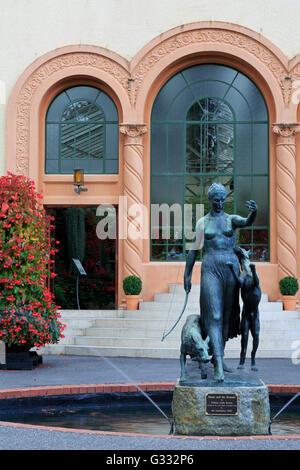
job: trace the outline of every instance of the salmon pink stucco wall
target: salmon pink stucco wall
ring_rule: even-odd
[[[245,73],[257,84],[264,96],[268,107],[270,119],[270,263],[256,263],[263,290],[275,301],[279,296],[278,279],[287,274],[298,277],[297,266],[300,254],[297,237],[298,232],[297,217],[298,182],[296,178],[296,142],[300,127],[297,123],[297,104],[293,98],[293,85],[300,77],[300,56],[291,60],[269,40],[258,33],[241,26],[211,21],[191,23],[171,29],[152,39],[129,61],[115,52],[97,46],[77,44],[56,49],[41,56],[23,71],[12,90],[7,108],[7,129],[6,166],[8,170],[29,176],[35,180],[39,189],[43,189],[45,205],[77,205],[79,200],[72,188],[72,175],[44,175],[44,128],[46,110],[54,96],[68,86],[76,84],[91,84],[104,90],[112,97],[119,111],[120,124],[119,155],[120,162],[118,175],[87,175],[86,180],[89,191],[80,195],[80,205],[105,204],[118,204],[120,196],[127,196],[129,204],[142,203],[149,209],[150,205],[150,115],[155,96],[167,79],[180,70],[194,64],[211,62],[229,65]],[[149,261],[149,238],[135,239],[129,236],[125,239],[120,237],[118,243],[118,291],[119,307],[125,302],[121,283],[125,275],[136,274],[143,279],[142,299],[151,300],[155,292],[167,292],[169,283],[182,283],[184,263],[155,263]],[[121,226],[129,226],[133,219],[119,206]],[[196,265],[193,282],[199,283],[200,278],[200,263]]]

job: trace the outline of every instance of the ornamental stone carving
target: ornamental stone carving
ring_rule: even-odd
[[[188,32],[183,32],[165,40],[148,52],[132,73],[132,77],[134,81],[134,91],[135,95],[134,100],[135,101],[142,83],[150,69],[168,54],[180,48],[193,44],[215,43],[226,44],[237,47],[244,50],[253,55],[269,69],[276,79],[282,91],[282,95],[287,105],[290,98],[290,91],[286,89],[291,85],[285,83],[285,78],[288,74],[287,69],[278,58],[271,50],[261,43],[243,33],[218,29],[200,29]]]
[[[291,77],[290,76],[286,76],[280,80],[280,84],[282,92],[285,105],[288,106],[290,102],[292,94],[293,88],[293,81]]]
[[[299,133],[300,133],[300,124],[296,123],[284,123],[278,124],[274,123],[272,127],[274,133],[281,137],[290,137],[294,136]]]
[[[145,124],[120,124],[120,131],[123,135],[134,138],[141,136],[147,132],[147,125]]]

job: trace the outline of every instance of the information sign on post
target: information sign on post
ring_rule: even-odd
[[[73,257],[73,261],[75,265],[77,268],[78,272],[82,275],[87,275],[87,274],[82,265],[79,259],[74,259]]]
[[[87,274],[81,263],[79,259],[76,259],[72,258],[73,261],[77,269],[78,273],[76,283],[76,293],[78,310],[80,310],[79,297],[79,276],[82,275],[86,276]]]

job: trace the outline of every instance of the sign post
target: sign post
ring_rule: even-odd
[[[73,261],[76,267],[78,272],[76,282],[76,292],[77,304],[78,310],[80,310],[79,295],[79,279],[80,275],[82,275],[86,276],[87,274],[82,265],[79,259],[76,259],[72,258]]]

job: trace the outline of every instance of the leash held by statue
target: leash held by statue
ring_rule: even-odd
[[[186,292],[186,295],[184,305],[182,311],[179,316],[175,323],[169,331],[165,334],[163,336],[161,340],[162,343],[168,335],[173,331],[179,322],[186,308],[186,304],[187,306],[189,292]]]

